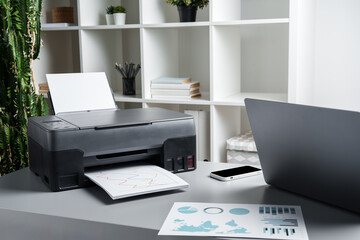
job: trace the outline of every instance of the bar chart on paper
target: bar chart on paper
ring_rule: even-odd
[[[299,206],[279,206],[251,204],[229,204],[197,203],[188,202],[182,203],[179,202],[174,204],[158,235],[173,235],[196,236],[234,237],[258,238],[271,239],[299,239],[304,240],[308,239],[305,223]]]

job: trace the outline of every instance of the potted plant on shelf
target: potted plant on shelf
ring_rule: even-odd
[[[114,23],[114,15],[113,17],[114,11],[114,6],[111,5],[107,7],[106,10],[106,21],[107,25],[113,25]]]
[[[171,5],[177,6],[178,12],[179,12],[180,22],[195,22],[196,18],[197,9],[199,8],[202,9],[208,5],[209,1],[210,0],[168,0],[165,2]]]
[[[117,6],[115,7],[114,8],[114,15],[113,13],[115,24],[118,25],[123,25],[125,24],[126,14],[126,9],[122,6]]]

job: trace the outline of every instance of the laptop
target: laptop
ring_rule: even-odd
[[[360,213],[360,112],[356,112],[285,103],[251,99],[245,99],[246,109],[257,148],[265,180],[268,184],[296,193]]]

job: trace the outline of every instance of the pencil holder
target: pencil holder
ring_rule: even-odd
[[[123,82],[123,95],[135,95],[135,77],[131,78],[122,78]]]

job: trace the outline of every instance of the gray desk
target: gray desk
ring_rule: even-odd
[[[223,203],[255,203],[301,205],[310,239],[328,240],[349,239],[360,239],[360,215],[356,214],[265,185],[262,175],[229,182],[220,182],[209,177],[210,171],[235,166],[227,164],[199,162],[198,169],[193,172],[177,174],[191,184],[189,189],[160,193],[114,201],[103,191],[98,186],[62,192],[50,192],[34,174],[28,169],[24,169],[5,176],[0,177],[0,239],[10,240],[15,239],[41,240],[46,239],[127,239],[196,239],[191,237],[179,237],[157,236],[158,231],[161,227],[173,203],[183,201]]]

